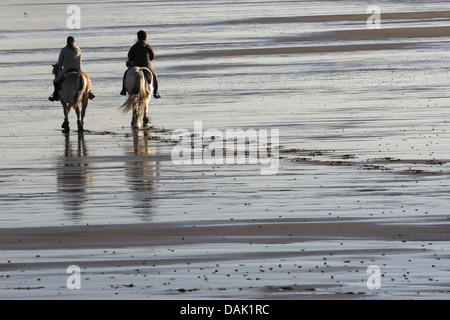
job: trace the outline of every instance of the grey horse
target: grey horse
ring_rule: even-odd
[[[129,96],[120,108],[121,108],[124,114],[126,114],[130,111],[133,111],[131,126],[138,129],[141,128],[141,120],[144,127],[148,127],[150,124],[150,117],[148,114],[148,107],[153,91],[153,76],[151,72],[148,68],[140,67],[133,67],[128,70],[125,81],[125,88]]]
[[[83,133],[84,127],[84,119],[92,87],[90,79],[86,73],[79,71],[73,71],[66,74],[62,83],[59,88],[59,96],[64,112],[64,121],[61,127],[65,133],[70,131],[68,115],[72,107],[76,110],[77,118],[78,131]],[[55,76],[58,69],[58,64],[53,64],[53,73]],[[79,108],[80,102],[82,105],[82,109]]]

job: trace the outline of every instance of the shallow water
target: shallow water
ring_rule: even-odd
[[[328,21],[323,16],[365,14],[369,2],[337,1],[277,1],[251,2],[193,1],[185,2],[109,1],[81,2],[81,30],[67,30],[67,3],[14,1],[0,4],[0,154],[1,228],[109,224],[205,221],[278,218],[357,218],[395,223],[418,223],[447,220],[449,210],[449,146],[448,36],[359,38],[338,36],[337,30],[366,30],[365,20],[339,17]],[[171,133],[180,127],[194,132],[194,121],[202,121],[203,128],[268,130],[277,128],[280,133],[280,166],[277,175],[260,176],[261,164],[177,165],[171,161]],[[136,30],[147,29],[157,57],[153,65],[159,74],[162,99],[151,102],[152,130],[135,132],[129,126],[130,116],[123,116],[118,109],[124,99],[119,94],[127,51],[134,41]],[[62,107],[47,100],[52,90],[50,68],[69,34],[74,35],[83,52],[83,68],[91,77],[96,98],[90,102],[85,121],[86,133],[78,134],[75,127],[75,114],[71,115],[72,131],[68,135],[61,133]],[[383,12],[445,11],[449,4],[439,1],[378,1]],[[419,18],[382,20],[382,28],[450,26],[450,18]],[[197,288],[196,279],[184,273],[184,278],[165,291],[162,284],[152,293],[132,292],[131,297],[153,297],[166,293],[170,296],[179,288]],[[378,292],[380,297],[407,296],[421,290],[421,279],[416,288]],[[443,266],[435,275],[444,289],[431,296],[445,296],[450,276]],[[244,297],[262,296],[234,286],[226,292],[219,290],[217,295]],[[278,274],[272,278],[259,277],[266,287],[288,284],[291,279]],[[20,252],[2,251],[1,262],[20,257]],[[330,243],[320,240],[303,246],[325,248]],[[310,280],[318,286],[329,282],[318,275]],[[361,240],[351,245],[364,249],[373,243]],[[193,252],[220,249],[205,245],[202,249],[182,247]],[[226,278],[205,288],[226,286]],[[393,245],[388,241],[375,244],[385,250]],[[303,16],[317,16],[312,22],[301,22]],[[225,249],[240,252],[239,246],[231,244]],[[410,269],[419,272],[423,266],[418,262]],[[192,296],[205,297],[203,291]],[[57,294],[46,290],[44,296]],[[283,250],[281,245],[272,251]]]

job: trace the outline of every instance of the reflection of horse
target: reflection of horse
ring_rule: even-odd
[[[157,170],[158,162],[152,159],[150,152],[149,134],[148,130],[133,130],[133,145],[127,144],[126,151],[130,158],[130,162],[127,161],[125,169],[127,179],[127,183],[129,183],[133,198],[136,198],[133,202],[133,207],[137,213],[141,214],[143,219],[147,219],[151,218],[151,214],[155,205],[155,191],[157,188]]]
[[[148,114],[148,107],[153,91],[153,75],[149,69],[141,67],[132,67],[127,72],[125,82],[125,88],[130,96],[121,107],[125,114],[132,110],[133,113],[131,125],[136,128],[141,128],[140,122],[142,118],[144,127],[150,125],[150,117]]]
[[[84,129],[84,118],[92,85],[89,77],[86,73],[79,71],[73,71],[67,73],[62,81],[62,83],[59,88],[59,95],[62,106],[63,106],[65,119],[61,127],[64,129],[64,132],[70,132],[68,116],[72,106],[75,110],[77,115],[77,119],[78,130],[82,132]],[[58,64],[53,64],[53,74],[56,76],[58,68]],[[80,102],[82,105],[81,113],[79,107]]]
[[[86,160],[89,154],[86,145],[83,133],[78,134],[76,144],[72,143],[70,134],[66,133],[65,136],[65,144],[64,155],[57,164],[57,190],[65,210],[72,218],[76,219],[81,217],[89,197],[88,188],[92,186],[94,177],[92,168]]]

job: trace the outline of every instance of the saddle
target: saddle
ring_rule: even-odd
[[[72,69],[68,69],[65,75],[66,75],[71,72],[79,72],[81,71],[76,68],[70,68]]]
[[[149,84],[151,83],[153,79],[153,75],[151,71],[147,68],[143,67],[141,67],[141,69],[143,72]]]

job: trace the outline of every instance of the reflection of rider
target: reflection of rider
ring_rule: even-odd
[[[70,71],[81,71],[81,60],[82,60],[80,48],[75,44],[75,39],[70,36],[67,39],[67,45],[61,49],[58,61],[58,68],[57,75],[53,81],[54,85],[54,91],[52,95],[49,99],[51,101],[59,101],[59,96],[58,89],[60,81],[64,78],[65,74]],[[93,99],[95,96],[90,92],[89,98]]]
[[[151,46],[146,42],[147,36],[146,31],[140,30],[137,34],[138,40],[130,49],[128,53],[129,65],[127,62],[127,67],[143,67],[147,68],[151,71],[153,75],[154,91],[154,96],[156,99],[160,98],[158,91],[158,79],[156,73],[152,67],[151,62],[155,58],[155,54]],[[124,73],[123,79],[123,84],[122,88],[121,95],[126,95],[125,82],[126,74],[129,69]],[[148,79],[150,83],[151,79]]]

